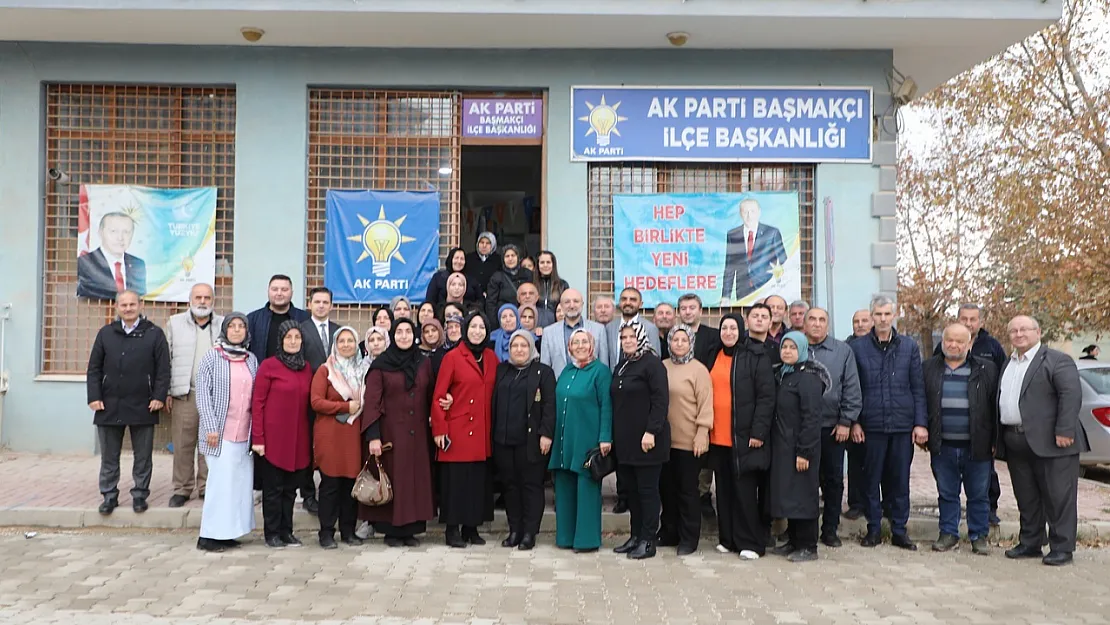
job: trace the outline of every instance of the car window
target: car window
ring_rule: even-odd
[[[1110,367],[1104,368],[1099,368],[1081,369],[1079,372],[1080,376],[1097,394],[1110,395]]]

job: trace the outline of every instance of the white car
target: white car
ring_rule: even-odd
[[[1101,464],[1110,464],[1110,362],[1104,363],[1093,360],[1077,360],[1083,395],[1083,403],[1080,415],[1080,422],[1087,436],[1091,451],[1081,455],[1081,471],[1085,471],[1086,467]]]

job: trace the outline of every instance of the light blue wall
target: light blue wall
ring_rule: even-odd
[[[235,308],[249,311],[265,301],[265,280],[274,272],[288,273],[303,289],[306,191],[306,104],[309,85],[549,90],[546,215],[559,216],[547,224],[548,246],[559,254],[561,272],[574,284],[585,285],[587,274],[587,164],[570,162],[569,87],[575,84],[826,85],[872,86],[880,94],[893,59],[890,51],[537,51],[202,48],[0,43],[0,302],[15,301],[7,350],[13,385],[4,400],[2,442],[20,450],[93,451],[94,434],[81,380],[36,379],[40,332],[38,314],[41,297],[41,196],[43,191],[42,82],[168,83],[237,86]],[[877,178],[869,164],[819,167],[817,190],[819,202],[829,184],[837,198],[837,232],[845,237],[838,251],[836,333],[843,336],[841,307],[851,308],[877,287],[877,278],[863,254],[877,232],[862,198],[874,190]],[[823,267],[818,267],[818,288],[823,284]]]

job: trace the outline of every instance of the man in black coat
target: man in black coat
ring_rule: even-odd
[[[125,290],[117,298],[117,320],[102,327],[95,338],[87,370],[87,402],[93,411],[101,452],[99,487],[104,499],[98,510],[102,515],[109,515],[118,505],[118,484],[120,473],[120,459],[125,429],[129,429],[134,456],[133,467],[134,486],[131,492],[134,512],[146,512],[152,468],[154,430],[167,397],[171,381],[169,349],[166,337],[162,330],[141,315],[141,302],[137,292]]]
[[[967,500],[967,526],[973,552],[980,555],[989,555],[989,487],[996,433],[997,414],[998,370],[991,361],[971,354],[972,334],[963,324],[951,324],[943,331],[943,355],[932,357],[923,364],[923,368],[929,436],[927,445],[937,486],[940,512],[938,540],[931,547],[936,551],[949,551],[959,543],[960,499],[961,485]]]
[[[1015,350],[1002,371],[999,392],[1000,435],[997,440],[997,458],[1007,462],[1020,515],[1020,543],[1005,554],[1010,559],[1041,557],[1047,520],[1050,551],[1041,561],[1047,565],[1058,566],[1071,563],[1077,537],[1077,495],[1081,453],[1091,450],[1078,417],[1082,404],[1082,390],[1076,364],[1067,354],[1041,345],[1041,330],[1036,320],[1027,316],[1017,316],[1008,323],[1010,341]]]

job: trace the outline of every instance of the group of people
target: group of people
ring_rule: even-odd
[[[125,290],[116,298],[119,318],[98,333],[88,368],[88,397],[101,440],[101,514],[118,506],[119,453],[127,426],[135,452],[133,508],[147,509],[154,427],[164,407],[171,413],[174,448],[174,492],[169,506],[179,507],[195,494],[205,499],[198,548],[223,552],[254,528],[254,489],[262,492],[265,543],[275,548],[301,545],[291,526],[298,489],[306,509],[319,515],[319,546],[354,545],[377,531],[389,546],[413,546],[437,513],[451,547],[486,544],[478,529],[493,518],[495,490],[503,496],[510,532],[501,545],[526,550],[536,546],[548,476],[555,486],[556,546],[582,553],[601,548],[602,487],[592,462],[616,464],[619,512],[629,511],[629,538],[614,550],[634,559],[652,558],[663,545],[684,556],[698,550],[702,517],[715,489],[720,551],[755,560],[770,551],[796,562],[816,560],[818,543],[837,548],[848,452],[848,517],[868,517],[862,546],[878,546],[883,516],[890,518],[893,546],[917,549],[905,532],[909,511],[909,470],[915,444],[929,450],[942,512],[936,551],[957,546],[962,485],[973,552],[987,554],[994,456],[1007,458],[1021,514],[1021,542],[1007,557],[1041,556],[1046,520],[1050,527],[1048,564],[1068,563],[1075,546],[1078,455],[1086,443],[1077,422],[1081,393],[1073,360],[1040,344],[1035,320],[1019,316],[1009,323],[1012,357],[981,327],[981,310],[966,304],[932,358],[923,363],[916,341],[896,331],[894,302],[881,296],[853,317],[853,336],[843,342],[830,336],[828,311],[774,296],[721,319],[716,329],[702,323],[702,302],[694,293],[655,307],[650,321],[642,312],[642,294],[633,287],[594,301],[593,320],[585,318],[583,295],[558,277],[555,255],[544,251],[530,264],[513,245],[498,254],[493,234],[482,233],[472,254],[453,249],[417,307],[402,296],[376,312],[366,332],[331,321],[331,292],[312,288],[307,312],[292,305],[292,280],[281,274],[270,279],[267,304],[249,314],[215,315],[211,286],[195,286],[188,311],[172,316],[165,332],[141,316],[139,295]],[[351,497],[356,478],[375,456],[392,482],[392,502],[365,507]],[[785,537],[772,532],[775,520],[785,520]]]

